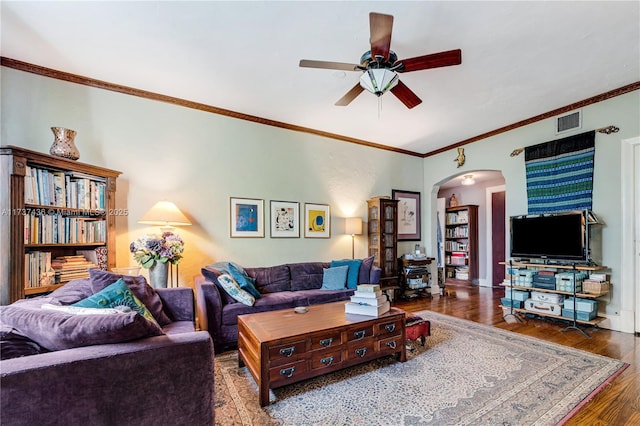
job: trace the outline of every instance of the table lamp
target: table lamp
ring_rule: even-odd
[[[175,204],[169,201],[159,201],[138,220],[139,223],[154,225],[160,225],[163,232],[173,232],[176,226],[186,226],[191,225],[191,223]]]

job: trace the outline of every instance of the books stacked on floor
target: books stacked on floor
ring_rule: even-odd
[[[357,286],[356,290],[351,298],[350,302],[345,304],[345,313],[377,317],[389,311],[390,309],[390,303],[386,295],[382,293],[379,285],[375,284],[362,284]]]
[[[97,265],[89,261],[82,255],[69,255],[67,256],[63,256],[57,257],[51,261],[51,266],[55,272],[55,282],[58,283],[80,278],[89,278],[89,269],[98,267]]]

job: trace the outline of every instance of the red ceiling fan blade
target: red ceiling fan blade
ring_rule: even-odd
[[[371,12],[370,15],[370,33],[371,55],[374,59],[378,56],[382,56],[385,62],[389,56],[393,22],[393,16]]]
[[[357,64],[353,64],[338,62],[321,61],[313,60],[306,60],[302,59],[304,60],[300,60],[299,65],[301,67],[317,68],[324,69],[341,70],[348,71],[358,71],[362,69]]]
[[[394,65],[394,67],[400,64],[403,64],[396,71],[400,73],[449,66],[461,64],[461,52],[460,48],[455,50],[447,51],[433,54],[425,55],[418,57],[401,60],[397,61]]]
[[[347,92],[344,96],[335,103],[336,106],[346,106],[352,102],[364,89],[362,87],[358,82],[354,87]]]
[[[403,83],[400,81],[398,81],[397,85],[390,90],[406,107],[410,109],[422,103],[422,100]]]

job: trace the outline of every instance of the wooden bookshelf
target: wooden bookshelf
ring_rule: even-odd
[[[106,252],[105,268],[115,267],[115,219],[117,215],[125,215],[127,211],[118,211],[115,207],[116,181],[121,172],[62,158],[14,146],[1,146],[0,154],[0,304],[5,305],[29,295],[43,294],[61,287],[65,282],[39,286],[27,286],[27,277],[31,274],[24,256],[31,253],[42,253],[51,257],[75,255],[77,250],[90,250],[103,247]],[[69,231],[70,223],[74,224],[73,232]],[[80,198],[79,191],[87,196]],[[57,224],[54,229],[49,222]]]
[[[445,220],[444,250],[445,252],[445,283],[456,284],[478,284],[479,280],[478,251],[478,205],[465,205],[446,209]],[[462,277],[457,270],[461,268],[466,268],[466,277]]]

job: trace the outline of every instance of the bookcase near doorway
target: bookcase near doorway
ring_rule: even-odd
[[[71,273],[66,278],[60,273],[57,280],[50,274],[47,266],[54,258],[65,256],[76,256],[83,253],[92,254],[102,268],[109,269],[115,266],[115,219],[118,214],[115,208],[116,179],[121,172],[45,154],[14,146],[1,146],[0,154],[0,304],[5,305],[27,296],[47,293],[60,287],[73,278]]]
[[[464,205],[446,209],[445,220],[444,250],[445,252],[445,280],[450,283],[467,284],[478,284],[478,205]]]

